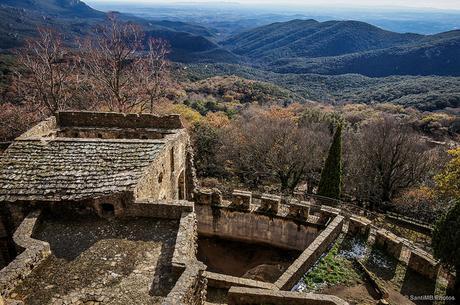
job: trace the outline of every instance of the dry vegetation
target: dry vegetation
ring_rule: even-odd
[[[459,120],[456,116],[445,113],[428,113],[391,104],[366,105],[362,104],[326,105],[305,100],[290,91],[269,83],[248,80],[235,76],[206,78],[195,82],[183,77],[183,71],[173,68],[166,58],[169,51],[167,43],[159,39],[145,39],[144,34],[137,25],[121,22],[112,16],[109,23],[96,27],[91,36],[75,43],[76,48],[67,47],[58,33],[48,29],[40,29],[38,38],[28,41],[25,47],[18,51],[14,71],[5,76],[10,81],[4,90],[0,114],[0,137],[2,141],[10,140],[38,121],[58,110],[70,109],[182,114],[191,133],[196,153],[196,165],[199,176],[210,186],[217,179],[230,189],[234,187],[290,193],[299,189],[309,192],[316,191],[333,133],[339,123],[343,127],[343,198],[374,209],[389,209],[409,215],[416,213],[431,222],[445,208],[434,194],[435,177],[449,158],[446,153],[447,148],[458,145]]]

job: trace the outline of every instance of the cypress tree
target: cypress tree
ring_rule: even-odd
[[[334,135],[332,143],[329,150],[328,156],[322,171],[319,185],[318,190],[318,195],[336,199],[340,199],[341,190],[342,184],[342,126],[339,124]]]

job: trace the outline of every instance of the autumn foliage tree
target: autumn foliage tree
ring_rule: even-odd
[[[449,198],[459,200],[460,202],[460,147],[449,151],[449,154],[452,158],[445,167],[444,170],[435,177],[436,189],[440,196],[449,199]]]
[[[265,110],[259,107],[252,107],[243,112],[239,118],[231,122],[222,133],[223,144],[220,151],[221,159],[226,165],[228,170],[242,181],[255,188],[270,181],[277,181],[281,192],[292,192],[307,173],[318,170],[321,165],[321,158],[327,148],[324,140],[330,138],[326,127],[320,124],[305,126],[299,125],[294,114],[287,109],[276,107]]]

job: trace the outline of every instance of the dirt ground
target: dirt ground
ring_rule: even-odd
[[[347,301],[351,305],[355,304],[364,305],[371,305],[378,304],[378,296],[373,289],[369,284],[365,283],[366,284],[358,284],[354,286],[350,287],[339,285],[332,288],[324,289],[321,293],[325,294],[329,294],[337,296]],[[387,300],[390,304],[405,305],[416,305],[404,296],[398,292],[392,289],[387,292],[389,292],[389,297]]]
[[[279,277],[300,254],[300,252],[288,250],[257,244],[253,244],[213,238],[200,237],[198,240],[198,259],[207,265],[209,271],[220,273],[233,276],[242,277],[269,282],[275,282]]]
[[[177,278],[172,278],[170,263],[173,254],[178,225],[177,221],[149,219],[114,220],[109,221],[96,218],[85,218],[81,219],[77,218],[62,220],[45,220],[35,237],[49,242],[53,253],[20,284],[11,295],[15,299],[24,301],[25,305],[66,304],[148,304],[159,304],[172,288]]]

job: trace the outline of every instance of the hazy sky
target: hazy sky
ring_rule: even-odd
[[[460,9],[460,0],[401,0],[397,1],[393,0],[312,0],[308,1],[294,0],[241,0],[233,1],[211,0],[180,0],[176,1],[154,0],[90,0],[87,2],[102,2],[106,3],[111,2],[122,2],[127,3],[131,2],[144,3],[160,3],[164,4],[166,3],[171,4],[175,2],[232,2],[244,4],[274,4],[296,6],[321,6],[325,7],[330,6],[365,6],[369,7],[376,6],[403,7],[428,8],[449,9]]]

